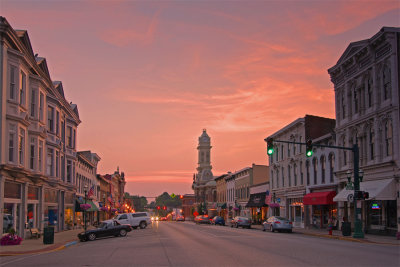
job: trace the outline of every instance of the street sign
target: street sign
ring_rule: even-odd
[[[171,195],[172,198],[175,198],[176,195],[173,193]]]

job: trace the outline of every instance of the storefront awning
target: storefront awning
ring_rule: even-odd
[[[333,199],[336,194],[336,191],[328,191],[324,192],[315,192],[307,194],[303,197],[303,204],[306,205],[327,205],[334,204],[334,200]]]
[[[368,200],[372,199],[379,200],[396,200],[396,188],[394,179],[386,179],[382,180],[378,180],[362,182],[360,184],[360,191],[364,191],[369,193],[369,198]]]
[[[266,191],[261,193],[251,194],[248,202],[246,205],[246,207],[264,207],[269,206],[265,204]]]
[[[87,209],[86,212],[100,211],[96,204],[92,201],[88,199],[86,201],[86,205],[87,204],[91,205],[91,208]],[[82,212],[84,211],[80,208],[80,204],[84,204],[85,202],[85,200],[76,199],[75,206],[75,212]]]
[[[380,180],[361,182],[360,185],[360,191],[364,191],[369,193],[369,200],[396,200],[396,188],[394,183],[394,179],[383,179],[385,180]],[[354,194],[354,190],[348,190],[344,189],[339,192],[337,196],[333,199],[335,202],[340,201],[348,201],[348,196]]]

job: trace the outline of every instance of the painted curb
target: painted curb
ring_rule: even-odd
[[[18,256],[27,255],[42,254],[49,253],[57,251],[62,250],[69,247],[77,244],[79,242],[75,241],[71,241],[67,243],[59,246],[55,248],[49,250],[33,251],[20,252],[10,253],[6,253],[4,254],[0,253],[0,257],[7,256]]]

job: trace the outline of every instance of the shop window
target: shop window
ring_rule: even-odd
[[[45,225],[52,226],[56,226],[58,223],[58,210],[57,206],[49,206],[45,207],[44,218],[45,216]]]
[[[28,188],[28,200],[39,200],[39,188],[30,186]]]
[[[21,207],[20,209],[21,204],[13,203],[4,203],[3,214],[3,233],[7,233],[10,229],[13,229],[17,231],[17,233],[18,233],[20,226],[20,213]]]
[[[58,203],[57,191],[55,190],[45,190],[45,202],[50,203]]]

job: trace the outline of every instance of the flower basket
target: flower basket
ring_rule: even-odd
[[[116,212],[118,210],[114,208],[110,210],[113,212]]]
[[[0,242],[1,246],[12,245],[20,245],[22,241],[22,238],[15,234],[8,234],[4,236],[0,239]]]
[[[236,208],[232,209],[235,211],[239,211],[239,208],[234,207]]]
[[[100,210],[103,211],[107,211],[109,210],[105,207],[101,207]]]
[[[80,207],[81,209],[86,211],[87,210],[91,208],[91,205],[89,204],[80,204]]]

